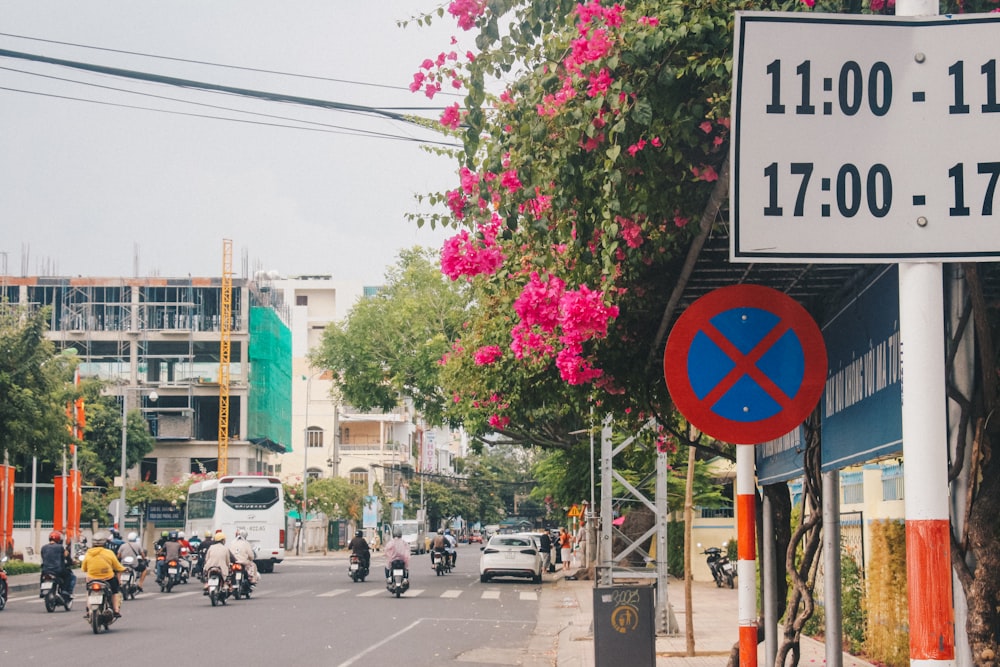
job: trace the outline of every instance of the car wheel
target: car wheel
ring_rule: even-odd
[[[481,574],[480,577],[480,582],[483,583],[488,583],[490,579],[486,574]]]
[[[537,584],[541,584],[542,582],[542,577],[540,573],[532,576],[532,583]]]

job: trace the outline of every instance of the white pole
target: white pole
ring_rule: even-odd
[[[755,451],[753,445],[736,445],[736,472],[738,555],[737,567],[738,587],[739,662],[741,667],[757,667],[758,646],[756,572],[756,500]]]
[[[128,396],[128,387],[123,387],[122,400],[121,452],[120,470],[121,478],[120,504],[117,520],[119,531],[124,530],[126,494],[127,454],[127,418]]]
[[[39,542],[39,537],[36,525],[37,474],[37,456],[32,456],[32,477],[31,486],[30,509],[30,519],[31,543],[33,548],[37,549]]]

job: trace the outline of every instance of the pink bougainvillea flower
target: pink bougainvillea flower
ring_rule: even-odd
[[[607,68],[602,68],[596,73],[592,73],[589,78],[589,85],[587,91],[588,97],[595,97],[604,93],[610,86],[612,82],[612,78]]]
[[[676,227],[681,228],[685,227],[690,221],[689,218],[683,217],[679,215],[674,215],[673,222]]]
[[[815,6],[815,0],[802,0],[803,4],[811,8]],[[873,11],[875,9],[874,7],[875,1],[872,2],[873,8],[872,6]]]
[[[483,346],[477,350],[474,356],[474,362],[477,366],[488,365],[493,363],[501,356],[502,352],[501,348],[498,346]]]
[[[516,170],[507,170],[501,176],[501,185],[506,188],[510,192],[515,192],[521,188],[522,184],[518,177]]]
[[[449,5],[448,12],[455,17],[460,28],[467,31],[475,27],[477,18],[484,13],[486,5],[486,0],[453,0]]]
[[[440,120],[441,125],[450,129],[454,130],[458,128],[460,123],[460,115],[458,102],[454,102],[451,106],[446,107],[441,115]]]
[[[507,427],[510,422],[510,418],[506,416],[500,416],[496,414],[492,414],[488,419],[490,426],[497,429],[503,429]]]
[[[478,174],[463,166],[460,170],[460,178],[462,190],[468,194],[471,194],[478,185],[480,179],[479,178]]]
[[[447,192],[447,204],[453,215],[460,220],[464,218],[464,209],[467,204],[467,200],[459,190],[454,190]]]
[[[713,182],[719,179],[715,168],[709,165],[704,165],[701,167],[692,167],[691,170],[696,180],[700,180],[708,182]]]
[[[654,27],[659,25],[659,20],[657,17],[643,16],[638,18],[638,23],[642,25],[646,25]]]
[[[634,221],[623,217],[618,217],[617,220],[621,229],[621,235],[623,239],[629,247],[634,249],[640,247],[644,241],[642,234],[642,229],[640,225]]]
[[[711,133],[713,127],[710,121],[706,120],[701,123],[699,127],[703,132],[707,134]]]

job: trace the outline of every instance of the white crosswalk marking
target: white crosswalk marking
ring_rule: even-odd
[[[414,597],[418,596],[423,593],[424,593],[425,589],[410,589],[403,595],[406,595],[410,597]]]
[[[500,598],[500,591],[496,590],[487,590],[482,593],[481,599],[493,599],[495,600]]]
[[[372,589],[358,594],[358,597],[371,597],[377,595],[383,594],[385,591],[382,589]]]
[[[174,593],[165,593],[158,596],[155,596],[151,599],[156,599],[160,600],[167,599],[176,599],[188,596],[195,595],[196,591],[186,591],[188,592]],[[198,594],[202,594],[202,591],[197,591]]]
[[[462,590],[447,590],[441,594],[440,598],[457,598],[462,594]]]
[[[331,591],[317,595],[317,597],[333,597],[347,592],[347,589],[336,589]]]
[[[538,596],[536,592],[532,591],[526,592],[521,592],[519,596],[520,600],[537,600]]]

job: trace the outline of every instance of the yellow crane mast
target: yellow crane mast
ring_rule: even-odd
[[[223,238],[223,263],[221,287],[219,393],[218,454],[218,476],[221,477],[227,474],[228,462],[229,424],[230,365],[231,353],[232,305],[232,240]]]

